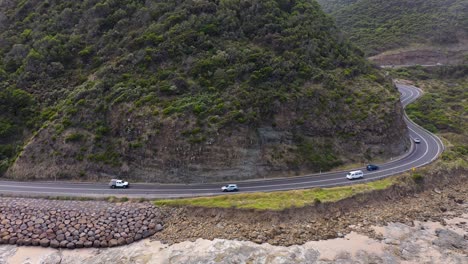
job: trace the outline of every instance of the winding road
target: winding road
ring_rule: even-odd
[[[346,171],[332,172],[317,174],[313,174],[296,177],[246,181],[237,183],[242,192],[260,192],[336,186],[375,180],[404,172],[431,163],[443,152],[444,146],[439,138],[414,123],[405,115],[405,120],[409,129],[409,137],[422,139],[420,144],[412,144],[410,151],[401,157],[383,164],[379,164],[380,170],[368,172],[363,168],[356,168],[364,171],[364,179],[351,181],[345,179]],[[132,184],[130,189],[110,189],[106,183],[81,183],[59,182],[24,182],[0,181],[0,193],[9,194],[42,196],[46,195],[57,196],[63,195],[70,196],[119,196],[153,198],[203,196],[219,194],[222,184],[195,184],[191,185],[179,184]],[[401,94],[401,100],[404,107],[421,96],[422,92],[418,87],[396,84]]]

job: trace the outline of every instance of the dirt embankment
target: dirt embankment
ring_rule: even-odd
[[[341,237],[353,231],[375,235],[369,227],[373,225],[380,225],[391,222],[399,222],[411,225],[414,220],[425,221],[443,222],[443,213],[449,210],[454,211],[467,210],[461,207],[468,199],[468,174],[467,169],[462,168],[450,171],[439,171],[431,175],[425,175],[422,182],[415,183],[411,177],[403,178],[408,182],[401,186],[395,186],[385,190],[362,194],[334,203],[326,203],[308,207],[292,209],[278,212],[266,212],[250,210],[192,208],[174,208],[171,216],[166,222],[164,231],[156,234],[154,238],[163,242],[174,243],[189,240],[193,241],[199,238],[210,239],[220,238],[225,239],[247,240],[255,242],[286,246],[304,243],[311,240],[320,240]]]

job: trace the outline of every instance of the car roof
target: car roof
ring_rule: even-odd
[[[362,173],[362,171],[360,170],[356,170],[354,171],[349,172],[351,173]]]

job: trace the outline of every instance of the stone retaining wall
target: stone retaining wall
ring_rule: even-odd
[[[111,203],[103,201],[66,201],[20,198],[10,198],[0,197],[0,244],[30,245],[57,248],[66,248],[70,249],[88,247],[113,247],[128,244],[150,236],[163,229],[163,213],[158,208],[147,202],[143,203]]]

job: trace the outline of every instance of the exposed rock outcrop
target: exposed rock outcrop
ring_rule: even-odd
[[[160,263],[187,264],[204,263],[208,264],[223,263],[260,263],[268,264],[291,263],[318,263],[322,264],[335,263],[439,263],[452,264],[465,263],[468,259],[468,247],[461,234],[468,232],[468,213],[456,218],[452,215],[444,221],[450,222],[444,226],[433,222],[417,222],[412,226],[399,223],[391,223],[385,226],[372,226],[379,238],[373,238],[353,232],[341,238],[309,242],[302,245],[295,245],[287,247],[241,241],[217,239],[211,241],[202,239],[170,245],[162,244],[158,241],[141,241],[121,248],[103,249],[89,249],[69,251],[49,250],[43,249],[33,255],[29,248],[19,248],[7,245],[0,246],[0,262],[13,261],[23,263],[33,259],[41,264],[58,264],[131,263]],[[445,242],[441,243],[442,235]]]

